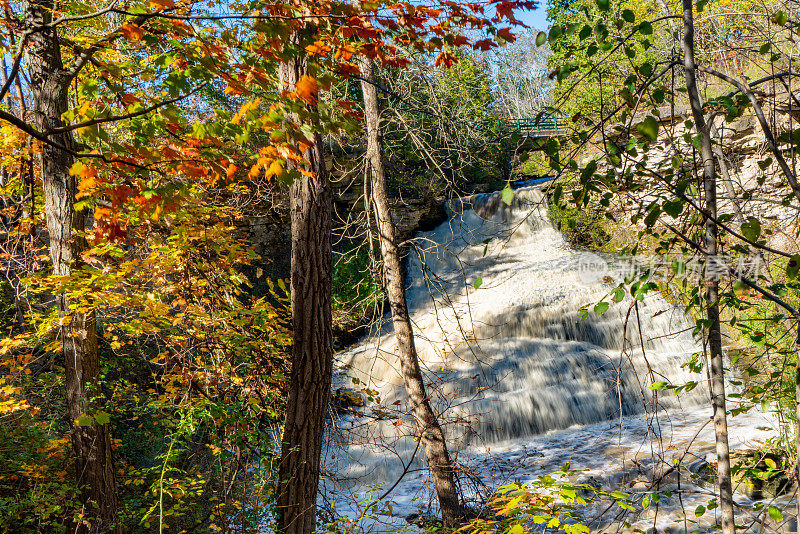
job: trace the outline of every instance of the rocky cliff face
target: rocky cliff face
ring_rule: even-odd
[[[778,166],[771,156],[764,132],[752,111],[734,120],[727,122],[721,114],[715,118],[713,132],[718,163],[719,183],[718,190],[720,214],[729,214],[736,227],[749,216],[758,216],[766,226],[766,236],[770,244],[789,250],[799,250],[797,239],[799,206]],[[656,173],[669,167],[682,166],[687,172],[696,174],[701,171],[692,167],[693,155],[699,160],[699,152],[693,144],[690,133],[691,113],[688,106],[665,107],[635,116],[625,127],[634,127],[648,115],[656,117],[660,126],[657,139],[650,143],[647,151],[628,153],[627,165],[641,163]],[[787,98],[771,95],[772,99],[763,103],[770,128],[779,140],[784,137],[781,147],[790,165],[800,164],[800,154],[795,154],[783,134],[800,131],[800,107],[796,106],[790,113],[789,107],[779,104]],[[654,176],[639,193],[631,192],[623,203],[622,210],[635,209],[654,200],[661,194],[672,197],[667,185]],[[604,148],[600,137],[580,159],[583,166],[590,158],[599,157]],[[606,129],[606,139],[620,138],[621,126]]]
[[[285,278],[289,276],[291,243],[290,225],[286,187],[274,186],[278,188],[273,194],[265,195],[263,201],[248,208],[245,224],[241,224],[241,236],[251,243],[258,258],[254,264],[255,277]],[[362,174],[338,171],[329,160],[329,169],[332,173],[332,184],[334,204],[334,248],[344,246],[349,241],[363,238],[366,219],[364,211],[364,187]],[[393,220],[397,226],[400,240],[404,242],[412,238],[417,231],[431,230],[446,219],[445,204],[442,198],[411,198],[398,194],[391,200]]]

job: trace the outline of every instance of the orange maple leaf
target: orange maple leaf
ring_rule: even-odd
[[[270,167],[266,169],[265,176],[268,180],[273,177],[279,177],[283,172],[283,168],[280,160],[275,160],[268,166]]]
[[[176,6],[172,0],[150,0],[150,6],[157,10],[165,10],[174,8]]]
[[[120,27],[120,31],[127,40],[133,41],[137,41],[141,40],[144,35],[144,30],[140,27],[136,25],[130,24],[126,24]]]
[[[448,68],[457,63],[459,58],[452,53],[448,51],[444,51],[440,53],[435,62],[436,67],[443,65]]]
[[[299,98],[312,105],[316,104],[317,100],[317,96],[319,89],[316,79],[314,77],[307,75],[303,75],[295,86],[295,92]]]

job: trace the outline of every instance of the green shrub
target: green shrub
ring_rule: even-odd
[[[370,256],[365,246],[359,246],[335,254],[334,262],[332,292],[332,304],[335,327],[341,329],[350,330],[363,324],[366,319],[384,299],[384,293],[374,273]]]
[[[611,240],[611,235],[605,230],[605,219],[601,211],[580,210],[571,205],[550,204],[548,208],[548,216],[569,243],[574,246],[595,249],[600,249]]]

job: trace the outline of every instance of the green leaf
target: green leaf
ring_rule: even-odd
[[[580,179],[582,183],[586,183],[593,175],[597,169],[597,164],[596,160],[591,160],[586,166],[585,168],[581,170]]]
[[[595,0],[599,10],[602,11],[608,11],[610,7],[610,0]]]
[[[762,171],[767,169],[772,163],[773,161],[771,157],[769,157],[764,160],[758,162],[758,166]]]
[[[83,413],[78,416],[75,420],[75,423],[79,426],[93,426],[94,420],[90,415]]]
[[[780,10],[773,15],[772,20],[777,24],[781,26],[785,26],[788,21],[788,15],[784,12]]]
[[[761,225],[760,221],[756,218],[751,216],[752,217],[748,217],[747,221],[741,225],[741,231],[744,237],[748,240],[752,242],[756,242],[761,234]]]
[[[639,26],[639,32],[643,35],[651,35],[653,32],[653,28],[651,23],[647,21],[643,21]]]
[[[773,520],[777,522],[782,521],[783,517],[782,513],[778,508],[771,506],[770,506],[768,510],[769,517]]]
[[[537,46],[541,46],[544,45],[547,40],[547,35],[542,31],[541,31],[537,34],[536,38],[536,42],[535,40]]]
[[[477,290],[482,284],[482,278],[479,277],[474,280],[473,285],[474,289]]]
[[[563,191],[563,187],[559,184],[555,189],[553,194],[552,199],[553,204],[558,204],[559,201]]]
[[[601,315],[606,312],[609,308],[609,303],[605,302],[598,302],[594,307],[594,311],[597,315]]]
[[[695,515],[698,517],[700,517],[705,514],[706,508],[702,505],[698,505],[695,511]]]
[[[622,19],[629,23],[633,23],[635,20],[635,16],[634,12],[629,9],[624,9],[626,10],[623,10],[621,15]]]
[[[514,196],[514,192],[510,185],[511,184],[506,184],[501,193],[501,198],[507,205],[511,206]]]
[[[651,141],[653,141],[657,138],[659,127],[658,120],[654,117],[649,115],[640,123],[636,127],[637,131],[645,137]]]
[[[677,218],[683,210],[684,204],[681,200],[676,200],[672,201],[667,201],[663,203],[662,207],[663,211],[673,218]]]
[[[709,0],[699,0],[696,4],[696,9],[698,13],[702,13]]]
[[[647,227],[652,227],[658,219],[661,213],[661,208],[656,205],[650,211],[646,217],[645,216],[644,222]]]
[[[646,62],[639,66],[639,71],[642,76],[646,77],[650,77],[652,73],[653,69],[652,64],[648,62]]]
[[[790,258],[787,264],[786,271],[787,278],[794,279],[798,277],[798,271],[800,271],[800,255],[795,255]]]
[[[98,411],[94,416],[94,420],[100,425],[104,425],[110,423],[110,415],[107,413],[103,411]]]

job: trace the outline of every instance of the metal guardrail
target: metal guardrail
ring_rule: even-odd
[[[508,131],[516,131],[531,136],[552,136],[563,135],[563,132],[559,131],[559,118],[555,117],[542,117],[538,118],[518,118],[500,119],[497,125]]]

